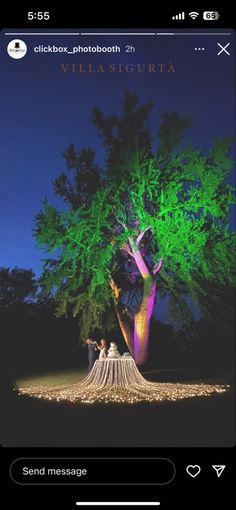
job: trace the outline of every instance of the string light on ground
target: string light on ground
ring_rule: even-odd
[[[121,358],[113,359],[97,360],[94,365],[91,371],[83,381],[75,384],[45,387],[39,386],[33,386],[25,388],[18,388],[18,394],[25,395],[48,400],[61,401],[69,401],[75,403],[89,404],[100,403],[125,403],[134,404],[140,402],[152,402],[175,401],[187,398],[200,397],[204,397],[225,392],[230,387],[226,385],[196,384],[168,383],[156,383],[148,381],[142,376],[132,358],[126,359]]]

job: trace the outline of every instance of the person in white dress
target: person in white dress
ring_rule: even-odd
[[[96,347],[100,350],[99,357],[100,361],[102,359],[106,359],[107,344],[106,340],[102,338],[100,341],[100,344],[96,343]]]

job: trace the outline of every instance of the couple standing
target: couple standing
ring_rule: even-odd
[[[97,356],[96,355],[98,350],[100,351],[99,355],[99,359],[103,359],[106,358],[107,344],[106,340],[102,338],[99,344],[95,341],[94,341],[90,338],[86,338],[85,342],[88,348],[88,372],[90,372],[93,366]]]

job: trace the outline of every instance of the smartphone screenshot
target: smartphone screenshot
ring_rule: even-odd
[[[8,15],[1,23],[0,40],[1,149],[0,202],[1,215],[0,292],[2,400],[0,432],[2,480],[8,507],[75,509],[79,507],[157,507],[161,509],[228,508],[226,501],[233,501],[233,480],[235,445],[235,32],[224,8],[209,10],[207,5],[196,10],[164,9],[157,18],[106,22],[93,14],[92,21],[70,9],[22,10]]]

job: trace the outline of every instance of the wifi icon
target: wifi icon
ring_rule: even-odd
[[[194,21],[199,15],[199,13],[197,12],[190,12],[189,15]]]

